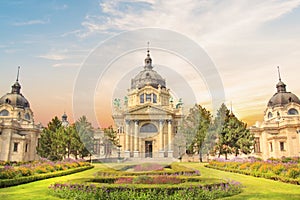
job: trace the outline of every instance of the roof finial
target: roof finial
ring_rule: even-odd
[[[279,81],[281,81],[281,78],[279,66],[277,66],[278,71]]]
[[[149,56],[149,52],[150,52],[149,48],[149,44],[150,44],[148,40],[147,45],[147,56]]]
[[[16,80],[18,83],[19,77],[20,65],[19,67],[18,65],[17,78]]]

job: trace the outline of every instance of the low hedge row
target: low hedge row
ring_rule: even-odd
[[[166,185],[151,185],[147,184],[123,185],[114,184],[108,185],[103,185],[99,187],[93,184],[85,185],[87,184],[76,184],[56,183],[50,186],[49,189],[50,194],[65,199],[75,199],[88,200],[92,199],[105,200],[116,200],[114,199],[125,200],[139,199],[142,200],[153,200],[162,199],[167,200],[184,199],[195,200],[202,199],[211,200],[215,199],[234,195],[239,193],[242,191],[242,187],[240,183],[236,182],[228,182],[226,183],[218,183],[204,186],[191,184],[187,185],[176,186],[168,184]]]
[[[189,183],[193,182],[200,183],[205,183],[213,184],[216,182],[224,182],[220,179],[216,179],[208,178],[210,179],[199,177],[201,176],[185,176],[179,175],[181,176],[175,176],[180,179],[181,179],[181,182],[184,183]],[[89,178],[89,182],[100,183],[105,183],[110,184],[114,183],[118,180],[124,178],[133,178],[138,176],[118,176],[116,177],[98,177],[90,179]],[[152,176],[148,176],[151,177],[155,177],[156,175]],[[162,177],[164,177],[163,174]]]
[[[99,177],[116,177],[127,176],[146,175],[200,175],[200,173],[198,170],[194,170],[181,165],[176,164],[178,163],[174,163],[170,165],[171,169],[168,171],[163,171],[165,170],[159,171],[161,170],[155,171],[150,171],[134,172],[130,172],[113,169],[106,169],[102,171],[97,172],[96,176]]]
[[[300,185],[300,179],[292,179],[287,177],[276,175],[269,173],[262,173],[255,171],[243,170],[227,168],[220,167],[209,165],[205,165],[205,167],[210,168],[211,168],[223,171],[231,172],[236,173],[253,176],[256,177],[260,177],[277,181],[299,185]]]
[[[27,183],[45,179],[56,177],[63,176],[79,172],[93,168],[95,166],[83,166],[85,167],[80,167],[63,171],[58,171],[50,173],[33,175],[34,176],[21,177],[13,179],[6,179],[0,180],[0,188],[11,187],[9,186],[14,186]]]

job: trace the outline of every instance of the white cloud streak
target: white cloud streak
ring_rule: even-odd
[[[15,26],[26,26],[33,25],[37,25],[41,24],[40,25],[49,23],[49,20],[43,20],[35,19],[37,20],[32,20],[20,22],[16,22],[12,24]]]

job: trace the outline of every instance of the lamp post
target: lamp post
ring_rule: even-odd
[[[178,153],[179,153],[179,157],[178,158],[181,163],[182,161],[181,148],[182,146],[179,145],[178,148],[179,148]]]
[[[122,162],[121,161],[121,155],[120,157],[121,149],[122,145],[118,144],[117,147],[118,159],[118,163]]]

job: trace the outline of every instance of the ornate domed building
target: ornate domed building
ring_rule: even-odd
[[[254,126],[250,127],[250,131],[255,134],[255,140],[254,153],[259,156],[265,159],[273,157],[274,158],[289,157],[299,156],[300,150],[299,129],[300,131],[300,118],[299,114],[300,110],[300,101],[298,97],[294,94],[286,91],[286,86],[281,80],[279,72],[279,81],[277,85],[276,84],[277,91],[271,98],[268,102],[267,107],[264,113],[264,121],[260,124],[258,123]]]
[[[116,126],[118,129],[118,135],[122,151],[125,157],[129,158],[130,157],[142,158],[149,157],[157,157],[162,158],[167,157],[172,158],[177,156],[177,148],[173,142],[174,138],[183,115],[182,116],[181,100],[174,106],[172,97],[169,90],[166,85],[166,81],[153,69],[152,60],[148,49],[143,70],[136,75],[131,81],[131,86],[124,100],[124,107],[122,108],[120,103],[120,99],[114,99],[114,105],[113,118]]]
[[[26,98],[22,95],[21,90],[21,86],[18,80],[18,75],[17,80],[12,86],[11,92],[6,94],[0,98],[0,160],[5,161],[27,161],[34,160],[38,158],[36,152],[36,147],[38,143],[38,139],[41,132],[41,126],[34,123],[33,114],[32,110],[30,109],[30,105]]]

